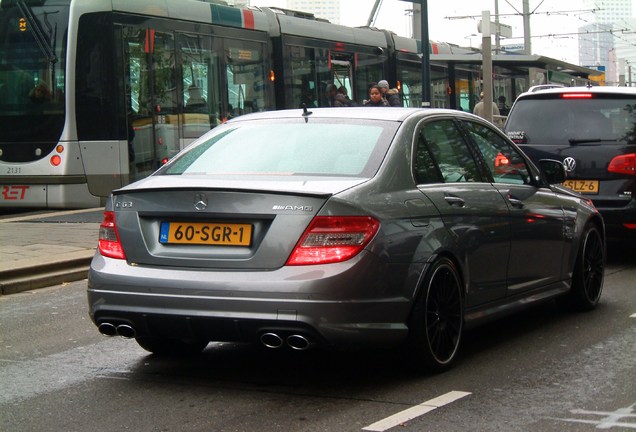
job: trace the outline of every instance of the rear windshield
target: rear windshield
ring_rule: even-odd
[[[231,123],[217,128],[209,135],[204,136],[199,143],[190,147],[156,174],[164,175],[314,175],[360,177],[372,177],[378,169],[399,124],[394,122],[325,119],[286,119],[281,121],[261,120]]]
[[[634,142],[636,131],[636,98],[601,97],[594,94],[591,98],[564,99],[560,97],[556,98],[533,98],[521,99],[516,102],[504,128],[509,137],[518,144],[559,145],[591,142]]]

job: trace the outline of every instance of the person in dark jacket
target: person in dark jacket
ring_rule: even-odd
[[[385,80],[380,80],[377,85],[382,89],[383,97],[389,102],[389,106],[396,107],[401,107],[402,105],[399,95],[399,91],[396,89],[390,89],[388,82]]]
[[[364,106],[377,107],[386,107],[390,105],[384,97],[383,97],[381,88],[377,85],[375,85],[369,88],[369,99],[364,101]]]

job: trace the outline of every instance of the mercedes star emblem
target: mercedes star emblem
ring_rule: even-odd
[[[208,200],[206,195],[202,193],[199,193],[195,194],[194,203],[194,205],[195,209],[200,211],[206,209],[208,205]]]

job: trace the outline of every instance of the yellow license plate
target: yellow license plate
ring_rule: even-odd
[[[599,190],[599,181],[595,180],[567,180],[562,184],[566,187],[580,193],[589,194],[598,194]]]
[[[163,244],[194,244],[238,246],[250,246],[252,235],[252,224],[224,223],[175,222],[162,222],[160,232],[159,242]]]

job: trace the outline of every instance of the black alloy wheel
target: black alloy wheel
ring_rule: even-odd
[[[455,264],[448,258],[442,257],[433,264],[423,284],[423,290],[417,300],[410,325],[410,352],[415,355],[413,359],[430,371],[440,372],[449,368],[456,356],[459,349],[463,328],[463,309],[461,283]]]
[[[585,311],[594,309],[598,304],[602,291],[604,278],[605,258],[605,245],[602,237],[599,231],[595,226],[591,225],[585,231],[582,239],[572,277],[572,285],[569,297],[569,302],[571,306],[577,310]]]

